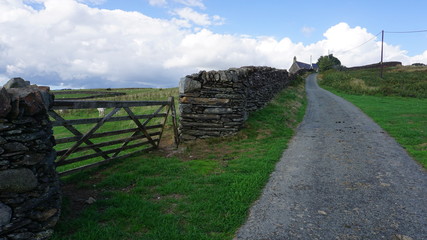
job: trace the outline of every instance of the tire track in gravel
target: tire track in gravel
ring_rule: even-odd
[[[401,146],[355,106],[331,93],[318,87],[315,73],[307,77],[306,88],[309,103],[306,115],[295,136],[292,140],[273,173],[260,198],[251,209],[248,220],[236,234],[235,239],[311,239],[409,239],[418,240],[427,239],[427,172],[410,157]]]

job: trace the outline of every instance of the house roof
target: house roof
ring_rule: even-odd
[[[296,63],[300,69],[311,69],[311,66],[308,64],[301,62],[296,61]]]

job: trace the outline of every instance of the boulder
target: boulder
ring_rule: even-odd
[[[6,151],[11,152],[15,152],[26,151],[30,150],[25,145],[19,142],[11,142],[4,144],[3,147]]]
[[[8,206],[0,202],[0,227],[9,224],[12,217],[12,209]]]
[[[5,88],[0,88],[0,118],[6,117],[9,113],[10,112],[12,107],[11,104],[11,100],[8,93]]]
[[[200,89],[201,87],[201,83],[188,77],[184,78],[182,78],[179,83],[179,93],[183,94],[186,93],[190,93]]]
[[[18,77],[19,78],[13,78],[8,81],[3,87],[6,89],[17,88],[24,88],[30,86],[30,82]]]
[[[44,111],[46,111],[46,107],[44,103],[42,95],[39,89],[37,88],[27,87],[29,88],[12,88],[7,91],[13,95],[12,101],[20,102],[19,103],[19,108],[24,110],[24,115],[29,116],[33,116]]]
[[[19,169],[11,169],[0,171],[0,191],[20,193],[27,192],[32,190],[37,187],[38,181],[36,177],[32,171],[26,168]]]

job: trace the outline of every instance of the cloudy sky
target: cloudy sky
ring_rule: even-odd
[[[309,63],[311,57],[315,63],[319,57],[330,53],[339,58],[344,66],[355,66],[380,62],[381,31],[385,29],[385,61],[400,61],[407,65],[417,62],[427,63],[427,32],[407,33],[392,33],[427,29],[427,1],[421,0],[368,0],[324,0],[320,1],[256,0],[0,0],[0,86],[13,77],[22,77],[38,85],[46,85],[56,88],[154,87],[175,87],[181,77],[203,70],[217,70],[250,65],[260,65],[288,69],[295,55],[301,61]]]

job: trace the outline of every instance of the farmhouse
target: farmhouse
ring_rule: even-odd
[[[309,64],[297,61],[296,55],[293,60],[293,63],[289,70],[290,75],[291,74],[294,74],[298,72],[300,70],[304,69],[308,70],[312,70],[317,71],[318,69],[318,68],[317,64]]]

